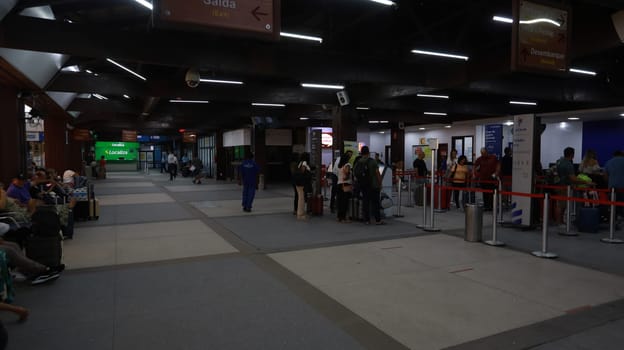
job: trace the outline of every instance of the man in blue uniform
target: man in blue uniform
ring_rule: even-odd
[[[255,194],[256,189],[257,177],[260,169],[256,162],[253,159],[253,154],[250,152],[246,154],[245,159],[239,167],[239,184],[242,184],[243,188],[243,192],[242,207],[245,212],[251,212],[252,204]]]

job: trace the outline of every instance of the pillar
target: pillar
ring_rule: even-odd
[[[23,115],[23,105],[18,98],[18,91],[15,87],[0,86],[0,126],[0,165],[0,181],[4,183],[6,190],[11,180],[17,173],[26,173],[25,130]]]
[[[344,153],[344,141],[357,141],[357,130],[359,115],[354,107],[348,106],[344,106],[342,107],[335,107],[333,111],[332,129],[333,133],[333,147],[332,147],[334,155],[338,150],[340,154]]]

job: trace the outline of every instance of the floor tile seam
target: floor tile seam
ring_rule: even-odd
[[[152,221],[137,222],[123,223],[119,224],[93,225],[84,226],[79,224],[75,226],[76,229],[87,228],[106,229],[114,227],[123,226],[141,225],[152,224],[178,222],[197,221],[201,222],[201,218],[194,218],[186,219],[174,218],[172,219],[165,219],[157,221],[151,220]]]
[[[207,254],[177,258],[125,263],[121,263],[110,265],[104,265],[76,268],[78,269],[66,269],[64,274],[84,274],[120,270],[125,270],[138,268],[151,267],[166,265],[174,266],[175,265],[198,261],[203,262],[208,262],[214,260],[225,259],[233,257],[244,258],[246,255],[239,252],[224,252],[226,253]]]
[[[352,240],[327,242],[304,245],[279,248],[270,248],[266,249],[258,246],[258,252],[268,255],[273,254],[296,252],[310,250],[343,246],[363,244],[377,242],[397,240],[395,239],[413,238],[425,236],[433,234],[433,233],[413,233],[409,234],[402,234],[394,236],[376,237],[371,237]]]
[[[365,348],[374,349],[408,349],[408,347],[401,343],[396,339],[379,328],[317,287],[271,257],[265,254],[248,255],[249,260],[261,269],[261,270],[274,278],[292,293],[308,305],[320,315],[352,337],[361,345]],[[373,345],[362,339],[371,336],[388,345],[382,347]],[[368,330],[368,332],[362,332],[362,329]]]

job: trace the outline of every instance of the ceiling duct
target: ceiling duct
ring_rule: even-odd
[[[11,11],[16,4],[18,0],[5,0],[1,2],[0,3],[0,21],[2,21],[7,14]]]

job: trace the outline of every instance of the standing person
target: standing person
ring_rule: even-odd
[[[106,179],[106,160],[104,156],[101,156],[100,161],[99,159],[99,164],[98,179]]]
[[[351,221],[346,217],[349,199],[351,198],[351,194],[353,190],[353,186],[351,178],[351,165],[349,161],[353,152],[348,151],[340,157],[340,161],[337,166],[338,168],[338,195],[337,193],[338,206],[337,221],[348,223]]]
[[[513,159],[512,155],[511,148],[507,147],[504,150],[504,154],[501,160],[501,165],[500,167],[501,171],[501,175],[504,177],[508,177],[512,176],[513,168]]]
[[[298,197],[298,195],[296,181],[298,166],[299,161],[300,157],[298,153],[292,153],[291,156],[291,160],[289,166],[290,173],[291,179],[291,184],[294,192],[293,215],[297,215]]]
[[[486,148],[481,148],[481,155],[475,162],[473,168],[473,177],[479,182],[479,187],[488,190],[496,189],[497,185],[492,183],[488,183],[488,181],[492,181],[498,179],[499,165],[495,155],[489,155]],[[484,210],[492,210],[493,206],[493,193],[483,192],[484,206]]]
[[[425,154],[421,149],[417,150],[417,159],[414,160],[413,164],[413,168],[417,171],[418,175],[416,175],[422,178],[418,179],[422,182],[422,180],[426,180],[425,177],[427,176],[428,172],[427,166],[424,160],[425,156]]]
[[[339,172],[340,174],[340,164],[344,159],[347,163],[350,160],[353,153],[351,150],[347,150],[346,152],[337,158],[332,166],[332,171],[333,172],[329,173],[332,180],[332,187],[330,201],[330,209],[333,214],[336,208],[335,204],[339,191],[340,177]]]
[[[453,168],[458,164],[457,151],[456,149],[452,149],[449,156],[446,160],[446,165],[444,178],[447,183],[451,183],[453,182],[453,178],[452,173],[454,170]],[[450,205],[451,199],[451,194],[451,190],[447,191],[447,195],[449,203]],[[459,205],[459,203],[455,204]]]
[[[450,179],[452,183],[453,187],[465,187],[467,181],[469,177],[469,169],[467,165],[467,157],[463,155],[458,158],[457,164],[456,162],[451,168]],[[457,210],[460,208],[459,194],[460,190],[454,190],[453,195]],[[462,201],[465,206],[467,197],[465,192],[463,191]]]
[[[311,169],[309,165],[310,157],[310,153],[304,152],[301,156],[300,161],[297,166],[295,177],[295,182],[297,193],[297,220],[305,220],[308,218],[306,214],[305,206],[306,198],[306,189],[308,186],[311,187],[311,182],[312,178],[311,173]]]
[[[378,169],[379,167],[376,161],[370,158],[369,146],[363,146],[361,150],[361,158],[354,167],[354,169],[363,197],[363,218],[365,224],[371,224],[370,217],[372,210],[375,220],[375,224],[380,225],[386,224],[381,220],[380,213],[380,200],[381,176]]]
[[[192,171],[192,176],[194,177],[193,182],[195,184],[201,184],[201,180],[203,168],[203,163],[199,157],[195,156],[192,161],[192,167],[191,165]]]
[[[161,174],[165,172],[167,172],[167,156],[164,152],[161,157]]]
[[[574,185],[572,184],[581,183],[586,184],[586,182],[581,180],[576,177],[573,162],[575,153],[575,149],[571,147],[564,148],[564,155],[556,163],[556,167],[559,180],[556,185],[563,186]],[[564,215],[568,201],[562,200],[564,201],[558,201],[555,209],[556,223],[560,226],[564,226]],[[567,195],[567,188],[558,190],[558,195],[566,197]]]
[[[608,161],[605,165],[605,176],[608,183],[608,188],[616,188],[616,201],[620,202],[624,202],[624,152],[618,150],[613,153],[613,158]],[[624,207],[620,206],[617,206],[616,213],[620,215],[624,215]]]
[[[177,175],[177,169],[178,161],[177,157],[172,153],[174,152],[169,152],[167,159],[167,163],[168,169],[170,176],[170,181],[173,181]]]
[[[244,160],[239,167],[239,173],[240,175],[239,182],[240,185],[242,181],[243,190],[243,194],[242,203],[243,211],[247,212],[251,212],[252,205],[255,195],[256,188],[257,182],[257,177],[260,169],[256,162],[253,159],[253,155],[251,152],[247,152]]]

